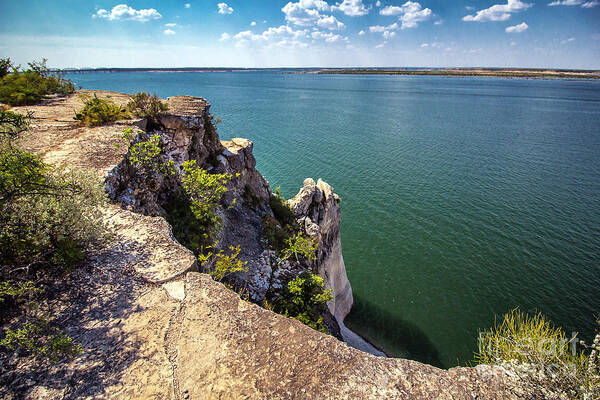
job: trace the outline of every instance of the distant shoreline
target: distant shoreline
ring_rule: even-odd
[[[326,74],[345,74],[378,75],[422,75],[445,76],[471,77],[475,76],[484,77],[523,78],[555,78],[578,79],[600,79],[600,71],[584,70],[564,70],[542,69],[524,69],[526,68],[512,69],[480,68],[451,68],[447,69],[420,69],[416,70],[406,69],[324,69],[317,71],[298,72],[301,73]]]

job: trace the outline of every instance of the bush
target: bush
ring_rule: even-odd
[[[130,100],[126,107],[129,112],[137,117],[140,117],[154,119],[163,114],[168,110],[168,106],[155,94],[151,95],[145,92],[137,92]]]
[[[276,312],[298,320],[316,330],[327,333],[321,314],[324,312],[326,303],[333,299],[332,290],[324,290],[324,283],[322,278],[314,274],[308,272],[304,272],[286,285],[280,298],[274,302],[273,308]]]
[[[237,258],[241,250],[240,246],[229,246],[230,254],[227,255],[223,250],[216,252],[209,252],[206,254],[199,255],[199,260],[204,270],[208,272],[214,280],[221,282],[226,278],[237,272],[247,272],[246,262]]]
[[[0,110],[0,135],[7,135],[13,137],[15,137],[29,129],[30,123],[33,113],[29,112],[25,115],[20,114],[9,111]]]
[[[595,350],[589,356],[575,350],[576,343],[568,339],[563,329],[553,326],[541,313],[531,317],[518,310],[513,310],[505,315],[501,323],[496,323],[492,329],[480,333],[478,351],[475,356],[476,363],[502,366],[526,381],[556,394],[565,395],[569,398],[586,399],[597,399],[600,394],[600,363],[597,355],[600,348],[600,335],[597,336],[593,346]]]
[[[181,182],[183,189],[190,199],[192,211],[200,223],[211,226],[217,224],[217,217],[215,213],[215,208],[219,205],[221,197],[227,190],[226,185],[233,176],[229,174],[211,174],[196,165],[196,160],[183,162],[183,174],[181,178]]]
[[[64,95],[75,92],[74,84],[70,81],[63,78],[58,73],[53,73],[47,68],[45,59],[40,62],[33,62],[28,64],[29,68],[26,70],[22,70],[18,67],[12,67],[9,59],[1,59],[0,64],[0,103],[6,103],[13,106],[20,105],[28,105],[37,104],[48,96],[53,94]]]
[[[272,249],[279,252],[286,248],[287,243],[290,236],[290,231],[287,229],[281,226],[277,220],[269,214],[265,214],[263,221],[263,235]]]
[[[277,187],[274,194],[271,196],[270,203],[273,213],[276,219],[284,226],[288,225],[293,229],[297,230],[299,228],[295,219],[295,215],[292,209],[288,205],[285,198],[280,194],[280,187]]]
[[[318,245],[312,238],[305,237],[300,232],[296,236],[288,238],[286,242],[288,246],[282,252],[283,259],[288,259],[293,255],[297,262],[303,259],[307,261],[311,261],[316,259],[316,252]]]
[[[98,98],[94,93],[94,97],[82,96],[84,103],[84,107],[76,114],[75,119],[81,121],[81,125],[92,127],[102,125],[128,117],[126,113],[123,109],[110,100]]]

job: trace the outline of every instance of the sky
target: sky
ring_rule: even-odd
[[[600,69],[600,0],[431,0],[407,1],[385,0],[309,0],[287,1],[263,0],[118,0],[114,1],[50,0],[0,0],[0,57],[10,57],[16,64],[46,58],[51,67],[343,67],[534,67]]]

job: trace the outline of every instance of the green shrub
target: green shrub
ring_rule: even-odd
[[[287,239],[287,246],[282,252],[283,259],[287,259],[293,256],[298,261],[302,260],[311,261],[316,259],[316,252],[318,245],[312,238],[306,237],[299,233],[294,236]]]
[[[23,71],[18,67],[12,67],[9,59],[4,59],[0,61],[0,102],[12,105],[29,105],[38,103],[49,95],[55,94],[64,95],[72,93],[76,90],[71,81],[63,79],[59,74],[53,73],[47,68],[45,60],[28,64],[29,68]],[[12,73],[8,71],[12,69]]]
[[[478,351],[475,355],[475,362],[481,364],[500,365],[521,378],[543,389],[575,399],[596,399],[600,394],[600,363],[596,353],[600,348],[600,335],[595,338],[594,349],[589,356],[575,350],[576,343],[569,339],[562,329],[554,326],[541,314],[529,316],[516,309],[506,314],[500,323],[496,323],[492,329],[480,333]]]
[[[284,226],[289,225],[292,229],[296,230],[299,228],[295,219],[295,215],[292,209],[288,205],[285,198],[280,194],[280,187],[277,187],[274,194],[271,196],[270,203],[271,208],[276,219]]]
[[[166,112],[168,108],[167,104],[162,101],[156,94],[151,95],[145,92],[137,92],[130,100],[126,107],[129,112],[137,117],[150,118],[155,119]]]
[[[130,160],[133,165],[139,167],[147,167],[158,173],[173,173],[174,165],[173,161],[165,162],[160,159],[160,155],[163,149],[160,144],[160,135],[152,135],[149,140],[138,142],[130,146]]]
[[[316,330],[327,333],[321,314],[324,312],[326,303],[333,299],[332,290],[324,290],[324,283],[322,278],[314,274],[308,272],[304,272],[288,283],[281,294],[280,298],[273,303],[273,308],[276,312],[298,320]]]
[[[15,113],[10,111],[0,110],[0,135],[7,135],[11,137],[15,137],[29,129],[30,123],[33,113],[29,111],[26,115]]]
[[[220,202],[222,196],[227,190],[226,184],[231,180],[232,174],[211,174],[198,166],[195,160],[183,162],[183,174],[181,178],[181,182],[183,189],[190,199],[192,211],[200,223],[207,225],[214,225],[218,223],[215,211]]]
[[[81,125],[92,127],[102,125],[128,117],[126,113],[123,109],[110,100],[98,98],[94,93],[94,97],[82,96],[84,103],[84,107],[75,115],[75,119],[81,121]]]
[[[210,252],[200,255],[198,258],[204,270],[208,272],[214,280],[221,282],[226,278],[237,272],[247,272],[246,262],[237,258],[241,250],[240,246],[229,246],[230,254],[226,254],[223,250],[216,252]]]
[[[58,329],[50,326],[44,319],[39,318],[33,321],[25,323],[22,327],[16,330],[8,329],[5,331],[5,335],[0,344],[12,350],[19,348],[27,351],[35,355],[49,359],[51,363],[63,358],[71,359],[82,353],[82,347]]]
[[[263,221],[263,235],[272,249],[278,252],[282,251],[287,245],[288,240],[290,237],[290,231],[284,227],[283,228],[275,218],[268,214],[265,214]]]

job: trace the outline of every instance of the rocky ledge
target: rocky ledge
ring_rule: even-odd
[[[94,128],[78,127],[72,119],[72,110],[82,107],[77,95],[28,108],[36,114],[32,134],[24,140],[23,145],[42,154],[46,161],[95,171],[104,179],[114,204],[105,209],[105,218],[113,225],[118,238],[92,258],[56,290],[57,295],[49,306],[56,323],[84,347],[84,353],[73,360],[50,365],[40,360],[1,354],[0,394],[4,398],[51,399],[55,398],[258,399],[343,399],[492,399],[531,398],[518,381],[500,368],[485,366],[444,370],[409,360],[378,357],[356,349],[339,340],[241,299],[238,295],[199,271],[193,254],[174,240],[169,225],[162,216],[162,204],[171,184],[167,177],[141,175],[129,166],[125,149],[114,148],[123,127],[144,127],[144,121],[122,121],[114,125]],[[265,267],[274,257],[260,245],[262,217],[271,211],[267,201],[271,193],[267,181],[256,171],[251,142],[242,138],[223,143],[209,127],[209,106],[204,99],[188,97],[169,98],[169,115],[162,118],[162,127],[156,131],[167,146],[166,155],[177,164],[192,158],[217,171],[237,173],[224,202],[222,244],[242,244],[244,258],[252,264],[249,281],[256,281],[254,295],[260,297],[262,288],[277,284],[277,276]],[[352,306],[351,288],[345,273],[339,238],[339,199],[327,183],[308,179],[290,203],[305,232],[319,241],[319,254],[314,266],[336,294],[328,309],[341,326],[343,338],[351,341],[341,322]],[[96,95],[125,103],[127,95],[96,91]]]

